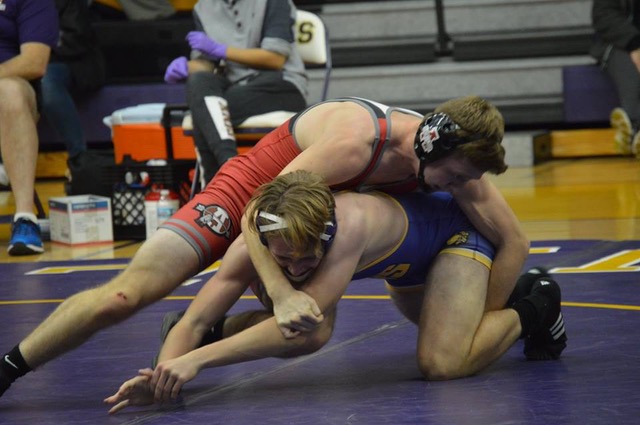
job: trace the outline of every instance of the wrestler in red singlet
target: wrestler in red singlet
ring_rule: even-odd
[[[240,221],[245,207],[257,187],[272,180],[276,176],[297,156],[302,152],[293,135],[296,120],[317,104],[298,114],[261,139],[250,151],[227,161],[202,192],[198,194],[172,217],[160,226],[175,232],[184,238],[194,249],[199,257],[201,270],[222,257],[231,243],[240,234]],[[363,182],[375,168],[389,139],[390,129],[387,122],[392,111],[399,110],[421,117],[417,112],[387,106],[361,98],[342,98],[322,102],[354,102],[366,108],[377,121],[375,138],[370,162],[360,174],[348,181],[332,186],[336,190],[361,188]],[[417,181],[414,179],[399,186],[382,188],[395,193],[411,191],[417,187]]]

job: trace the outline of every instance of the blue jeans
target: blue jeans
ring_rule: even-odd
[[[62,138],[66,146],[69,157],[71,158],[87,150],[83,130],[77,109],[70,92],[72,81],[70,69],[65,63],[50,63],[47,68],[45,75],[42,79],[42,108],[41,112],[49,124]]]

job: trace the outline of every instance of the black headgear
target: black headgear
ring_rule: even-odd
[[[271,224],[259,225],[256,218],[256,227],[262,244],[266,246],[268,245],[267,239],[264,235],[265,232],[286,228],[288,225],[282,218],[274,214],[268,213],[264,211],[259,211],[257,216],[271,221]],[[334,209],[330,220],[326,222],[324,230],[320,235],[321,244],[324,251],[326,252],[329,248],[334,239],[337,229],[337,221],[335,217],[335,211]]]
[[[450,116],[444,113],[436,113],[423,120],[419,127],[415,137],[414,145],[414,149],[421,162],[433,162],[451,153],[457,146],[475,141],[486,137],[482,134],[461,137],[456,135],[456,131],[462,128],[452,120]]]

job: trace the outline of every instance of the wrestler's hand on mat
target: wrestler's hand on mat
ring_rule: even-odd
[[[313,330],[325,319],[314,298],[302,291],[293,290],[284,298],[274,303],[273,311],[279,328],[285,338],[294,338],[301,332],[308,332]]]
[[[181,390],[184,384],[192,379],[198,374],[199,370],[192,362],[182,356],[180,357],[164,361],[158,364],[152,374],[149,384],[149,388],[153,393],[155,402],[160,404],[168,402],[173,402],[177,401]]]
[[[149,383],[152,373],[151,369],[139,370],[141,374],[123,383],[115,394],[104,399],[104,402],[113,406],[108,413],[113,414],[129,406],[144,406],[154,404],[153,393],[149,388]],[[145,375],[142,373],[148,371]]]

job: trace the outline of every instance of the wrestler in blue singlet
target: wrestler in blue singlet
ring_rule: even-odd
[[[408,194],[391,197],[401,205],[408,221],[408,227],[404,239],[394,251],[359,269],[354,276],[353,280],[369,277],[384,278],[392,288],[401,290],[424,284],[427,272],[436,256],[442,253],[461,255],[475,259],[490,268],[496,251],[490,242],[477,232],[450,194],[443,192],[429,193],[413,192]]]

